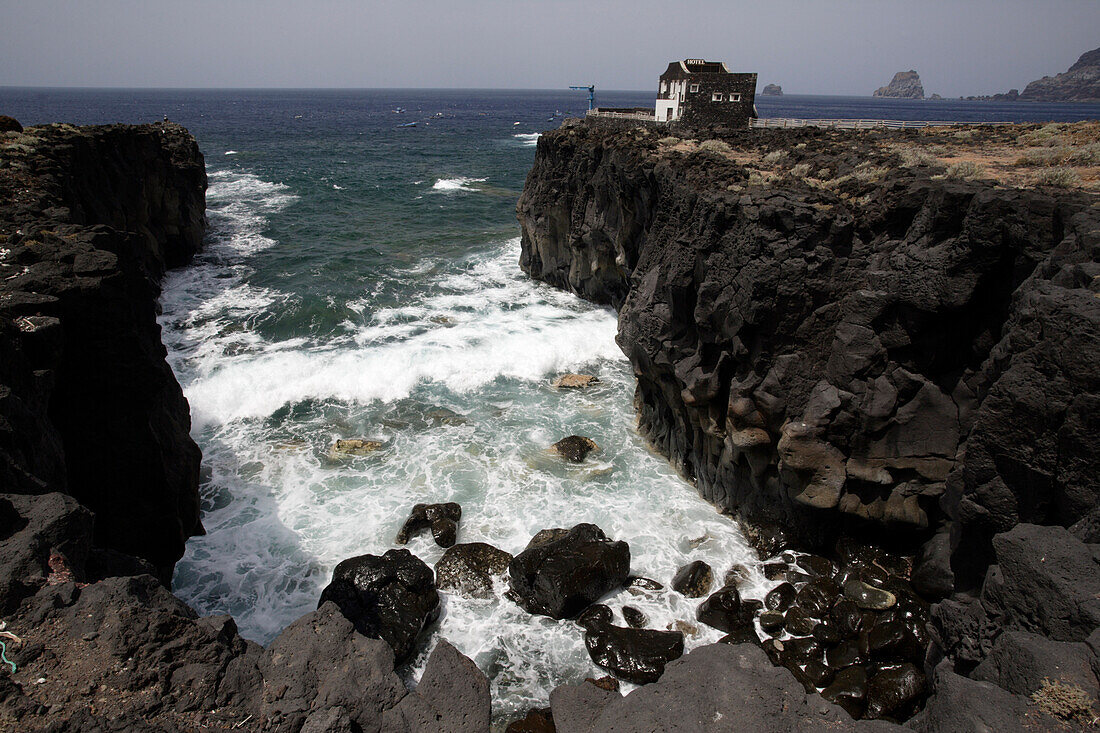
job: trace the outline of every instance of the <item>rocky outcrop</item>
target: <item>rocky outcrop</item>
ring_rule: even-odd
[[[1053,77],[1047,76],[1028,84],[1018,97],[1023,100],[1051,102],[1094,101],[1100,100],[1100,48],[1082,54],[1068,70]]]
[[[166,584],[188,537],[200,532],[198,497],[199,450],[189,436],[190,420],[187,402],[166,361],[155,313],[159,279],[167,268],[185,264],[198,249],[203,235],[206,179],[202,156],[192,136],[175,124],[78,128],[66,125],[39,126],[0,136],[0,411],[0,481],[6,491],[36,495],[54,491],[70,494],[95,514],[95,545],[148,559]]]
[[[897,72],[889,84],[874,91],[872,96],[877,97],[905,98],[910,99],[924,99],[924,90],[918,74],[915,70]]]
[[[888,531],[890,540],[912,548],[929,542],[917,572],[929,588],[975,587],[992,559],[992,536],[1022,522],[1071,526],[1086,516],[1100,497],[1096,410],[1100,385],[1089,365],[1100,356],[1100,300],[1096,296],[1098,209],[1081,193],[997,189],[985,182],[930,178],[927,169],[890,169],[898,160],[867,136],[817,130],[742,133],[726,137],[728,156],[668,147],[651,133],[613,134],[583,124],[544,134],[517,210],[523,229],[521,266],[533,276],[619,309],[619,343],[634,367],[639,428],[712,502],[758,526],[773,524],[800,544],[828,548],[838,532]],[[754,182],[754,169],[738,162],[773,154],[832,179],[811,186],[794,177]],[[883,132],[881,143],[904,140]]]
[[[768,84],[763,88],[761,93],[765,96],[782,96],[783,92],[780,85],[772,83],[773,84]]]

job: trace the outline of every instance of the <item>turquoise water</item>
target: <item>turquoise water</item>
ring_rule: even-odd
[[[0,111],[30,123],[57,120],[77,122],[152,121],[166,114],[195,132],[207,159],[209,235],[194,266],[170,273],[164,285],[161,322],[171,364],[192,407],[193,435],[204,452],[202,494],[206,536],[193,538],[173,580],[175,591],[202,614],[232,613],[245,637],[266,643],[292,620],[312,609],[335,564],[350,555],[385,552],[414,502],[458,501],[463,508],[459,542],[486,541],[515,554],[538,529],[592,521],[631,546],[633,571],[667,583],[681,564],[703,558],[720,574],[752,557],[734,523],[707,504],[635,435],[630,367],[615,344],[615,314],[527,279],[518,269],[519,245],[514,210],[540,131],[560,124],[554,113],[583,111],[584,95],[566,92],[148,92],[0,90]],[[498,720],[531,705],[545,705],[553,685],[602,673],[590,662],[575,624],[530,616],[501,595],[482,601],[445,594],[443,615],[432,638],[446,637],[490,675]],[[1012,114],[1033,120],[1095,115],[1095,106],[966,104],[805,97],[760,98],[762,115],[816,117],[961,118]],[[695,602],[666,591],[637,597],[624,590],[606,601],[615,609],[630,603],[648,614],[653,628],[693,618]],[[602,449],[579,467],[562,463],[545,448],[574,432],[593,438]],[[371,456],[332,461],[327,449],[338,438],[380,439],[385,447]],[[597,374],[601,384],[583,392],[558,392],[549,381],[565,370]],[[650,93],[602,94],[608,107],[651,104]],[[442,552],[425,534],[409,547],[431,565]],[[687,646],[717,640],[719,632],[703,627]],[[752,595],[762,596],[769,584],[755,574]],[[425,661],[426,650],[407,670],[415,678]]]

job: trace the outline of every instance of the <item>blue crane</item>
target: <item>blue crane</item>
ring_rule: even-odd
[[[587,91],[589,95],[588,99],[589,105],[588,109],[592,111],[594,103],[594,85],[583,86],[575,85],[568,87],[572,90]]]

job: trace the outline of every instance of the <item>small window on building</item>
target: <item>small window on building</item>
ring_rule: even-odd
[[[723,94],[719,92],[716,92],[712,94],[712,101],[720,102],[723,101]]]
[[[692,93],[697,93],[699,90],[699,84],[691,84],[688,90]]]
[[[662,94],[667,93],[668,91],[668,86],[667,82],[661,82],[660,86],[660,90]]]
[[[729,102],[741,102],[741,94],[737,93],[731,93],[729,96]]]

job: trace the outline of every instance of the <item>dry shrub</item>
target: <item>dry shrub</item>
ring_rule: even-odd
[[[1097,716],[1094,711],[1090,695],[1078,686],[1058,680],[1043,679],[1041,688],[1031,695],[1032,703],[1047,714],[1066,722],[1075,722],[1085,727],[1097,723]]]
[[[1040,171],[1035,178],[1036,185],[1044,185],[1065,188],[1075,187],[1081,183],[1080,177],[1074,169],[1062,167],[1055,167]]]
[[[786,161],[788,154],[786,151],[773,151],[768,153],[763,157],[763,161],[765,164],[773,166],[778,165]]]
[[[978,177],[982,172],[981,166],[971,161],[963,160],[950,165],[945,172],[945,177],[949,179],[968,180]]]
[[[906,168],[911,168],[921,166],[933,166],[938,163],[938,159],[928,151],[922,148],[912,148],[903,150],[900,155],[902,166]]]
[[[715,153],[725,155],[732,154],[732,149],[729,144],[717,139],[709,139],[699,143],[698,150],[701,152]]]
[[[790,171],[791,176],[799,179],[803,179],[809,174],[811,167],[809,163],[801,163],[792,167]]]

